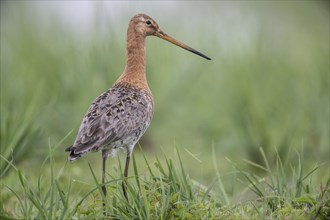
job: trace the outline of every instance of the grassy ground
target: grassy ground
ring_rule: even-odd
[[[212,158],[214,165],[213,175],[214,179],[208,185],[204,185],[190,177],[185,168],[187,161],[183,160],[179,151],[175,148],[176,156],[168,159],[164,154],[161,158],[155,158],[152,165],[141,150],[133,158],[131,173],[127,179],[123,179],[121,163],[116,158],[116,163],[111,166],[106,184],[109,196],[104,198],[101,189],[100,178],[92,161],[86,164],[83,172],[73,164],[61,163],[56,162],[53,156],[55,150],[61,145],[49,148],[50,152],[41,165],[31,165],[27,168],[18,169],[11,162],[7,161],[14,170],[6,179],[6,183],[2,183],[1,204],[1,219],[33,219],[95,219],[104,217],[104,211],[101,200],[105,199],[107,217],[118,219],[266,219],[328,219],[330,215],[330,179],[316,187],[314,181],[318,175],[325,172],[324,166],[315,165],[310,171],[304,172],[303,158],[297,153],[298,164],[282,162],[278,154],[275,170],[269,167],[269,162],[261,148],[260,153],[264,159],[264,166],[246,161],[259,169],[264,170],[267,175],[260,176],[238,167],[230,161],[234,168],[228,177],[219,173],[216,156]],[[129,201],[126,201],[121,189],[121,185],[124,180],[127,185]],[[232,178],[232,188],[224,185],[225,178]],[[244,190],[237,191],[238,182],[245,186]],[[39,172],[28,172],[35,169]],[[240,196],[234,199],[233,195]]]
[[[213,219],[294,219],[329,219],[329,15],[329,1],[299,2],[180,2],[174,5],[164,2],[131,5],[101,2],[95,3],[63,3],[62,10],[56,3],[1,1],[1,58],[0,129],[1,218],[39,218],[43,219],[66,218],[98,218],[103,216],[100,180],[101,163],[99,154],[91,154],[74,163],[67,163],[64,149],[72,143],[82,118],[92,100],[111,85],[122,71],[125,59],[125,36],[128,21],[133,14],[144,12],[155,18],[165,32],[199,50],[213,59],[209,62],[153,37],[147,38],[147,71],[149,84],[155,99],[156,109],[152,124],[134,154],[136,163],[132,165],[127,183],[129,187],[129,204],[121,193],[121,174],[122,154],[108,163],[107,186],[110,194],[106,204],[110,215],[120,218],[161,219]],[[170,8],[170,16],[160,12],[162,8]],[[89,18],[84,4],[93,9]]]

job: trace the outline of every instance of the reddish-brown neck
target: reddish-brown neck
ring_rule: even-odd
[[[126,61],[127,59],[126,65],[124,71],[116,83],[123,82],[128,83],[140,88],[144,89],[149,90],[146,77],[146,54],[145,41],[145,37],[136,30],[133,24],[130,24],[128,29],[127,36]]]

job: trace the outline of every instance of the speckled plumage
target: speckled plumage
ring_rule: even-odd
[[[69,160],[75,160],[79,158],[90,151],[94,151],[105,150],[102,156],[115,155],[117,148],[124,148],[126,151],[131,152],[134,146],[144,133],[150,124],[153,114],[153,97],[149,91],[134,87],[133,85],[126,83],[118,83],[95,99],[84,118],[74,143],[71,147],[67,148],[67,151],[71,151],[69,156]]]

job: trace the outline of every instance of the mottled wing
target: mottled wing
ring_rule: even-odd
[[[109,146],[115,148],[123,146],[111,146],[114,143],[125,145],[125,140],[130,139],[134,140],[135,136],[137,140],[143,134],[149,125],[153,114],[153,102],[151,94],[146,91],[138,89],[128,85],[119,84],[113,87],[101,95],[93,102],[84,118],[75,141],[73,145],[66,150],[71,152],[69,159],[72,160],[76,159],[90,151],[97,151],[108,145]]]

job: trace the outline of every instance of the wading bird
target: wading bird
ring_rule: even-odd
[[[130,20],[127,33],[126,64],[124,71],[111,88],[95,99],[89,108],[81,124],[76,138],[72,146],[68,147],[65,151],[71,152],[67,160],[73,161],[78,159],[89,152],[102,151],[103,164],[102,165],[102,190],[105,197],[107,193],[105,183],[106,160],[110,155],[114,156],[117,150],[121,148],[125,150],[127,155],[124,171],[124,176],[127,177],[131,155],[134,147],[149,126],[153,115],[154,104],[152,95],[147,82],[146,75],[146,57],[145,38],[148,36],[156,36],[172,43],[204,58],[210,61],[210,58],[190,47],[174,39],[163,32],[152,18],[144,14],[137,14]],[[122,183],[124,196],[128,199],[124,182]],[[105,206],[104,200],[102,205]]]

